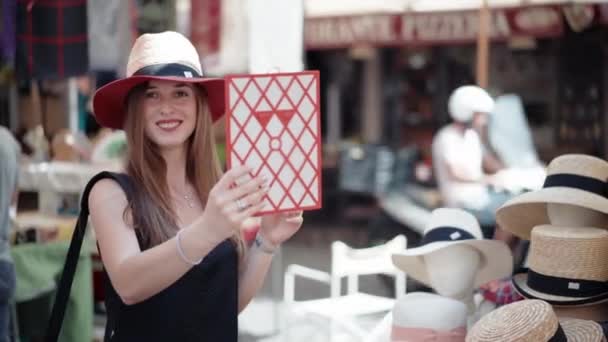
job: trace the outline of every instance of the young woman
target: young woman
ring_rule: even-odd
[[[108,276],[106,300],[108,315],[105,341],[237,341],[237,314],[245,308],[262,284],[271,262],[274,250],[297,231],[303,222],[300,212],[264,216],[254,245],[249,249],[244,246],[240,229],[242,224],[262,208],[268,180],[260,176],[246,181],[241,181],[251,170],[243,166],[235,167],[222,175],[214,145],[212,123],[224,113],[223,79],[203,78],[198,55],[190,42],[176,31],[141,35],[132,48],[127,67],[127,78],[113,82],[98,90],[94,98],[94,112],[100,125],[112,128],[125,128],[128,140],[128,159],[126,163],[126,187],[106,178],[95,185],[89,198],[91,217],[103,263]]]

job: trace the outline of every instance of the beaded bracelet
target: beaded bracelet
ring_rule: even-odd
[[[177,250],[180,257],[183,261],[189,264],[194,266],[199,264],[202,262],[203,258],[200,259],[196,261],[192,261],[186,257],[181,245],[181,233],[184,231],[180,229],[176,235],[176,240]]]
[[[260,249],[263,252],[272,255],[274,254],[277,248],[277,246],[273,246],[271,247],[269,243],[263,238],[259,232],[256,235],[254,242],[256,247]]]

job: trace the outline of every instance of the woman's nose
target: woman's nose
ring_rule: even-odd
[[[160,109],[160,114],[164,116],[167,115],[171,114],[171,106],[168,100],[161,100]]]

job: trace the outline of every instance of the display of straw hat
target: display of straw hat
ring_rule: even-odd
[[[429,273],[433,271],[428,269],[424,260],[424,256],[455,245],[467,245],[478,251],[482,258],[474,283],[476,287],[489,281],[506,277],[512,274],[513,266],[513,259],[511,251],[507,245],[501,241],[484,239],[479,223],[473,215],[461,209],[449,208],[439,208],[432,212],[423,237],[421,246],[403,251],[392,255],[392,259],[395,266],[404,271],[410,276],[423,283],[429,285]]]
[[[542,189],[522,194],[507,201],[497,212],[496,219],[501,228],[511,232],[517,236],[526,240],[530,238],[530,232],[534,226],[550,223],[547,213],[546,203],[567,204],[587,208],[601,213],[608,214],[608,204],[606,180],[608,179],[608,162],[598,158],[586,155],[569,154],[555,158],[548,166],[546,179]],[[599,228],[608,228],[608,215],[606,215]]]
[[[203,88],[207,94],[206,100],[214,122],[224,114],[224,80],[219,78],[209,78],[204,75],[199,56],[195,48],[189,40],[178,32],[167,31],[159,33],[146,33],[137,38],[131,50],[126,69],[127,77],[110,83],[97,90],[93,99],[93,109],[96,120],[102,126],[117,129],[122,129],[126,113],[126,100],[130,91],[135,87],[143,83],[153,80],[166,80],[193,84],[197,84]]]
[[[554,342],[605,342],[603,331],[600,325],[592,321],[572,319],[559,320],[549,303],[539,300],[524,300],[501,307],[481,318],[469,331],[466,338],[466,342],[543,342],[547,341]]]
[[[513,277],[514,288],[524,297],[544,300],[554,305],[585,305],[594,304],[608,299],[608,268],[605,264],[608,260],[608,231],[596,228],[573,228],[544,225],[533,228],[528,260],[529,272],[517,274]]]

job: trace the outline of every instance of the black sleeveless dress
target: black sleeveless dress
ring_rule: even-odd
[[[215,341],[228,342],[237,341],[238,331],[238,258],[236,248],[231,241],[225,240],[213,249],[200,264],[193,267],[174,283],[164,290],[144,301],[133,305],[124,304],[113,287],[105,270],[105,301],[107,312],[107,322],[104,342],[150,342],[161,341],[188,342]],[[121,186],[129,198],[129,183],[126,175],[121,175]]]

